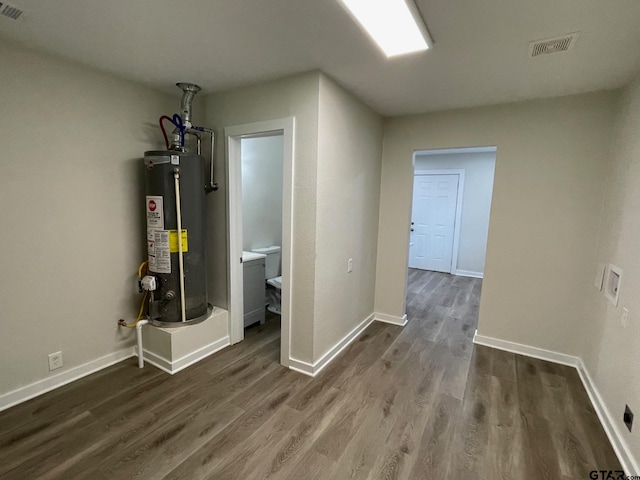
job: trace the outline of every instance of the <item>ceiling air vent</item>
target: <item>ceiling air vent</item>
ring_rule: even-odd
[[[529,48],[530,56],[533,57],[548,54],[558,53],[567,51],[573,47],[580,32],[574,32],[561,37],[551,38],[534,41],[529,44]]]
[[[10,18],[14,20],[18,19],[24,12],[18,8],[8,4],[4,2],[0,2],[0,15]]]

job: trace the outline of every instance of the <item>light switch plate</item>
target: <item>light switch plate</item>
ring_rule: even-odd
[[[620,294],[623,273],[622,269],[610,263],[607,268],[607,272],[604,283],[604,295],[613,305],[617,307]]]

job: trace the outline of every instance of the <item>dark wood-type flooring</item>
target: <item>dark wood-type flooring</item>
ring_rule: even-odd
[[[574,369],[471,344],[476,326],[481,280],[415,270],[410,271],[407,313],[411,322],[404,328],[375,322],[316,378],[310,378],[279,366],[279,327],[274,320],[248,330],[244,342],[224,350],[172,377],[150,366],[140,370],[132,359],[0,413],[0,478],[25,480],[42,479],[217,479],[522,479],[585,480],[593,469],[617,470],[620,466]]]

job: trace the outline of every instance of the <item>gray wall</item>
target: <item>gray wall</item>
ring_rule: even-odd
[[[272,136],[242,139],[241,144],[242,178],[242,212],[243,234],[243,248],[246,252],[256,248],[274,245],[282,246],[282,209],[283,181],[283,135],[278,135]]]
[[[573,355],[578,355],[585,340],[584,317],[588,315],[587,290],[592,283],[592,259],[595,255],[599,228],[598,217],[603,199],[603,180],[607,171],[610,141],[619,91],[579,95],[535,101],[392,118],[386,121],[383,160],[376,294],[376,311],[400,317],[403,312],[413,174],[412,155],[415,150],[497,145],[494,186],[478,334]]]
[[[415,170],[461,169],[465,171],[464,189],[463,194],[457,269],[465,273],[482,275],[484,271],[485,258],[493,184],[496,152],[476,152],[474,153],[456,153],[416,155],[415,162]]]
[[[637,471],[628,473],[640,473],[640,440],[634,423],[632,434],[628,431],[622,421],[625,404],[637,415],[640,410],[640,352],[638,346],[640,335],[640,119],[640,78],[623,91],[617,118],[614,140],[610,152],[610,165],[607,176],[602,176],[602,183],[605,187],[605,203],[599,228],[598,253],[588,264],[590,269],[587,281],[593,281],[598,263],[612,263],[623,270],[618,306],[612,305],[590,282],[587,287],[589,311],[584,323],[586,332],[582,356],[586,366],[590,372],[619,437],[633,456]],[[629,321],[626,329],[620,325],[620,316],[624,307],[629,309]]]
[[[213,94],[207,97],[207,121],[221,133],[225,127],[291,116],[295,117],[293,240],[293,261],[291,331],[291,358],[312,364],[355,327],[373,313],[377,241],[382,132],[382,118],[353,97],[323,74],[313,72],[258,85]],[[227,247],[226,229],[216,227],[212,233],[212,254],[210,264],[212,295],[218,305],[225,307],[227,300]],[[220,222],[226,218],[226,182],[221,178],[221,189],[217,196],[211,198],[210,216]],[[217,171],[225,171],[224,142],[219,142]],[[354,273],[346,275],[347,258],[354,258]]]
[[[291,354],[294,358],[309,362],[313,356],[313,324],[315,289],[316,201],[317,182],[318,110],[319,72],[312,72],[266,83],[212,94],[206,98],[207,124],[217,129],[221,138],[218,144],[216,162],[220,191],[208,196],[210,225],[209,285],[211,297],[215,305],[227,308],[227,256],[228,252],[227,237],[227,197],[225,148],[223,134],[225,127],[294,116],[295,123],[293,237],[292,292]]]
[[[318,145],[317,238],[316,243],[314,361],[317,360],[359,324],[370,316],[374,311],[379,195],[380,191],[382,136],[382,118],[323,74],[320,79]],[[348,258],[353,258],[353,273],[347,273]]]
[[[133,345],[134,333],[116,326],[119,318],[132,320],[137,313],[141,298],[134,287],[138,264],[146,258],[142,155],[145,150],[163,148],[162,136],[157,126],[158,116],[176,111],[180,93],[173,97],[97,71],[0,41],[0,106],[0,136],[2,147],[0,158],[0,243],[2,330],[0,337],[0,394],[114,353]],[[64,369],[49,372],[47,354],[63,351]]]

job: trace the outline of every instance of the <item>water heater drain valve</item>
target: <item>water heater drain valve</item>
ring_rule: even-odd
[[[142,278],[141,282],[141,286],[143,290],[148,291],[155,291],[157,288],[157,282],[156,277],[147,275]]]

